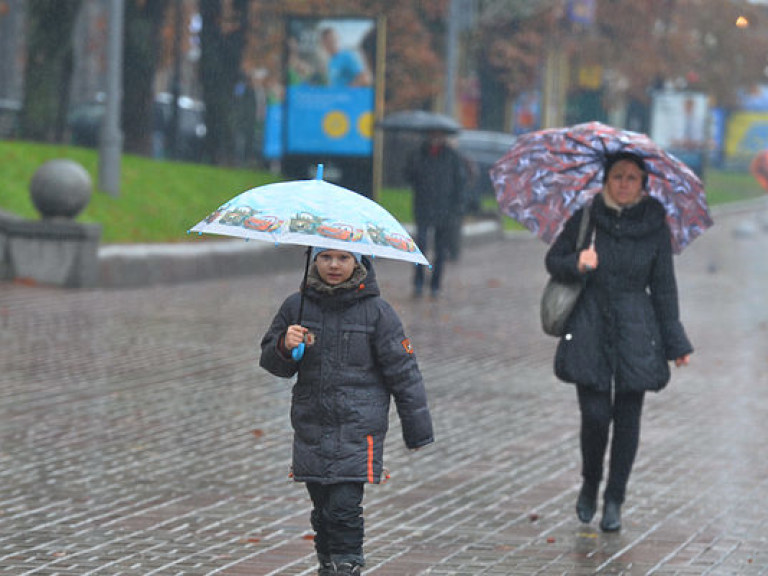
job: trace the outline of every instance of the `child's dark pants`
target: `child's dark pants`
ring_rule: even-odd
[[[364,526],[362,502],[364,491],[364,482],[350,482],[326,485],[307,481],[306,485],[313,504],[313,510],[311,514],[311,523],[315,533],[315,547],[319,557],[329,559],[338,565],[345,562],[362,566],[364,562],[363,550]]]

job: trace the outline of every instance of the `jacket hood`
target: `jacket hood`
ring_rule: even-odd
[[[602,196],[598,194],[594,198],[591,211],[591,215],[594,219],[597,227],[611,236],[616,237],[642,238],[656,232],[666,224],[666,210],[661,202],[650,196],[646,196],[633,206],[624,208],[620,211],[607,206]]]
[[[367,257],[363,256],[361,262],[357,263],[350,279],[341,284],[334,286],[328,285],[321,279],[317,271],[317,266],[313,263],[310,268],[307,279],[306,297],[319,301],[332,300],[341,302],[354,300],[360,298],[380,295],[380,291],[377,283],[376,276],[372,263]]]

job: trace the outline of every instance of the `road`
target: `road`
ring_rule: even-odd
[[[646,400],[640,449],[624,508],[622,532],[609,535],[579,523],[573,510],[579,486],[578,413],[574,389],[555,380],[551,367],[556,342],[538,328],[538,299],[545,280],[543,242],[520,235],[465,248],[460,261],[447,268],[445,294],[437,301],[410,299],[411,264],[377,261],[381,290],[403,319],[425,376],[438,442],[416,454],[405,450],[394,410],[385,458],[392,480],[365,491],[367,575],[405,575],[768,574],[768,238],[768,203],[761,203],[716,213],[716,224],[676,259],[683,320],[696,349],[690,367],[674,370],[670,387]],[[257,368],[259,340],[281,300],[299,284],[303,254],[296,249],[296,271],[142,288],[73,291],[0,283],[0,575],[310,575],[315,569],[306,490],[288,478],[291,444],[289,419],[290,384]]]

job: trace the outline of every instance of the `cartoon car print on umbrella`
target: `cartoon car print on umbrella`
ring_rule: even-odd
[[[398,250],[406,252],[415,252],[417,248],[416,245],[412,239],[399,233],[387,234],[385,238],[388,245]]]
[[[363,231],[360,229],[348,224],[342,223],[332,223],[334,224],[322,225],[317,228],[317,234],[329,238],[351,242],[356,242],[361,240],[363,236]]]
[[[372,242],[378,245],[387,246],[388,244],[386,238],[386,231],[384,227],[380,226],[371,223],[367,223],[367,232],[368,236]]]
[[[326,220],[308,212],[299,212],[292,217],[289,224],[289,228],[290,232],[300,232],[310,234],[315,234],[318,227]]]
[[[218,224],[222,224],[234,226],[242,226],[245,220],[258,212],[248,207],[239,207],[228,211],[218,220]]]
[[[213,222],[221,216],[225,212],[229,205],[225,204],[207,216],[204,221],[209,224]]]
[[[279,228],[282,225],[283,221],[274,216],[252,216],[244,221],[243,226],[249,229],[265,232],[273,232]]]

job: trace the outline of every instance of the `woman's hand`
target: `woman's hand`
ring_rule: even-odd
[[[676,359],[675,360],[675,366],[678,367],[686,366],[689,364],[690,358],[690,354],[686,354],[686,355],[680,357]]]
[[[580,252],[578,263],[578,271],[583,274],[588,271],[596,269],[598,265],[598,256],[596,251],[592,245],[590,247]]]
[[[290,325],[287,329],[284,340],[284,346],[289,352],[300,345],[303,342],[308,329],[299,325]]]

